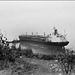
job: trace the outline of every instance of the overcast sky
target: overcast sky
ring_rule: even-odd
[[[66,32],[67,36],[67,40],[71,41],[70,42],[68,46],[67,47],[73,48],[71,47],[75,48],[75,2],[71,1],[73,2],[69,1],[55,1],[51,2],[53,1],[47,2],[49,1],[45,2],[47,1],[43,2],[45,1],[38,1],[32,2],[34,1],[30,1],[26,2],[28,1],[23,2],[22,0],[22,2],[18,1],[12,1],[14,2],[10,1],[11,2],[6,1],[6,2],[4,1],[2,2],[0,2],[0,27],[3,33],[4,33],[4,35],[6,30],[8,40],[11,40],[18,37],[19,34],[27,32],[30,34],[32,32],[36,33],[37,32],[43,34],[43,32],[46,32],[46,34],[53,32],[52,31],[53,26],[55,26],[58,30],[60,33],[64,34],[64,29]]]

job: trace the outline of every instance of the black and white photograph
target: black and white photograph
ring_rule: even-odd
[[[0,75],[75,75],[75,1],[0,1]]]

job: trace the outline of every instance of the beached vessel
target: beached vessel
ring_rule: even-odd
[[[39,35],[37,34],[37,35],[33,35],[33,32],[32,35],[28,35],[26,34],[26,35],[19,35],[20,42],[22,43],[24,42],[25,43],[26,48],[38,49],[38,50],[40,49],[42,50],[42,49],[45,49],[46,48],[46,51],[48,48],[49,50],[60,50],[63,49],[65,45],[65,46],[68,45],[69,41],[66,40],[66,35],[62,35],[58,33],[58,30],[55,27],[53,29],[54,29],[54,32],[48,35],[45,35],[45,32],[44,35]],[[38,48],[39,48],[39,49]]]
[[[54,26],[54,33],[50,34],[46,36],[44,32],[44,35],[40,35],[36,34],[38,35],[33,35],[33,32],[32,35],[26,35],[28,34],[24,35],[19,35],[20,42],[21,41],[29,42],[32,43],[30,42],[34,43],[48,45],[54,45],[63,47],[64,46],[68,45],[69,41],[66,40],[66,36],[64,35],[59,34],[56,28]]]

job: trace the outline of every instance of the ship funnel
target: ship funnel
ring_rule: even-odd
[[[58,30],[54,27],[53,30],[54,28],[54,35],[58,34]]]

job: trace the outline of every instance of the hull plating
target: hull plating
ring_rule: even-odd
[[[19,37],[20,39],[20,41],[28,42],[36,44],[37,43],[38,44],[49,45],[53,46],[51,45],[60,46],[62,47],[68,45],[69,41],[63,42],[47,42],[38,40],[32,39],[26,39],[23,37]]]
[[[45,54],[47,55],[56,54],[59,52],[64,52],[64,51],[61,46],[48,45],[44,45],[35,43],[35,44],[31,42],[32,43],[28,42],[20,42],[21,48],[24,49],[32,49],[34,53]]]

